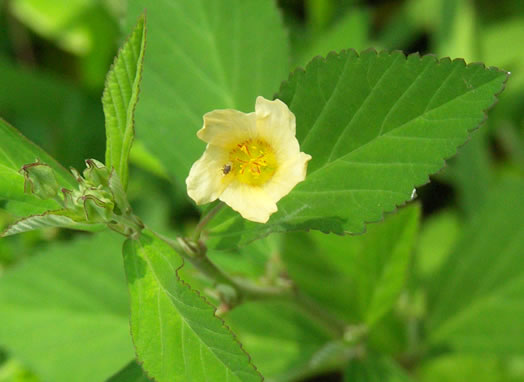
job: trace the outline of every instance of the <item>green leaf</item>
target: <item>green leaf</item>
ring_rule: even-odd
[[[0,314],[2,321],[0,328],[0,344],[37,374],[45,381],[64,382],[90,382],[104,380],[134,357],[129,332],[127,294],[125,280],[119,255],[122,240],[116,235],[106,233],[65,243],[51,245],[12,269],[5,272],[0,279]]]
[[[0,82],[3,88],[10,91],[0,92],[0,116],[9,121],[24,135],[39,146],[50,152],[57,161],[67,167],[72,166],[78,168],[84,167],[84,158],[101,158],[104,152],[103,143],[105,136],[103,129],[103,113],[99,97],[95,97],[89,92],[70,81],[44,69],[22,67],[0,56]],[[114,50],[113,43],[110,48]],[[30,162],[35,162],[33,157]]]
[[[138,358],[146,372],[158,382],[191,381],[258,381],[263,379],[251,363],[248,355],[244,352],[232,333],[219,318],[214,315],[215,308],[189,286],[178,278],[177,269],[183,265],[182,259],[163,241],[159,239],[152,233],[146,230],[142,232],[139,240],[127,240],[124,246],[124,260],[131,300],[131,324],[132,334]]]
[[[269,302],[253,302],[241,305],[229,312],[225,318],[227,322],[238,335],[243,345],[249,353],[265,377],[272,381],[285,381],[294,380],[308,368],[313,367],[311,360],[331,338],[325,331],[312,321],[301,311],[289,304],[275,301]]]
[[[508,84],[506,97],[510,94],[517,97],[522,97],[522,92],[524,89],[524,52],[520,49],[516,49],[516,44],[524,33],[524,18],[521,13],[517,13],[514,18],[509,18],[503,21],[487,25],[480,31],[481,49],[483,53],[483,58],[494,64],[503,67],[512,73],[511,80]],[[517,106],[519,112],[521,106]]]
[[[520,179],[507,179],[492,191],[482,209],[477,212],[465,229],[447,262],[431,283],[431,314],[428,329],[430,343],[436,344],[447,344],[460,351],[479,353],[508,354],[524,352],[524,333],[521,326],[524,321],[524,311],[522,304],[524,297],[524,222],[524,205],[521,200],[524,193],[524,181]]]
[[[316,58],[307,66],[306,71],[296,70],[282,87],[278,97],[285,102],[296,115],[297,135],[302,151],[312,155],[306,179],[278,203],[278,210],[265,225],[240,221],[239,215],[226,208],[217,218],[211,234],[232,237],[244,234],[242,243],[276,231],[316,229],[324,232],[347,233],[362,233],[366,223],[380,220],[383,215],[410,199],[414,188],[427,183],[430,175],[440,170],[447,159],[455,154],[458,147],[466,142],[470,130],[476,128],[485,118],[485,111],[495,102],[495,95],[501,91],[508,74],[493,68],[486,69],[482,64],[466,64],[461,60],[437,59],[432,56],[404,55],[400,52],[385,52],[365,51],[360,56],[352,50],[330,55],[325,59]]]
[[[369,232],[361,236],[345,236],[327,235],[320,233],[288,233],[282,253],[291,278],[296,282],[300,289],[312,296],[327,308],[349,321],[363,322],[372,327],[382,316],[390,310],[397,299],[403,287],[411,253],[416,237],[420,212],[418,206],[401,209],[397,214],[386,217],[385,222],[369,227]]]
[[[460,57],[468,61],[475,61],[479,60],[480,54],[478,19],[475,5],[467,0],[441,0],[437,12],[437,17],[433,14],[433,18],[437,19],[438,26],[432,36],[433,40],[434,50],[440,55],[452,57]]]
[[[256,97],[260,95],[270,98],[278,89],[279,84],[287,75],[289,68],[288,43],[280,15],[273,0],[160,0],[147,3],[148,22],[148,56],[144,71],[141,101],[136,111],[137,135],[144,143],[147,149],[162,161],[181,186],[188,174],[191,165],[204,152],[205,144],[196,138],[195,133],[202,125],[202,115],[214,109],[233,108],[245,111],[253,111]],[[144,9],[144,1],[132,0],[129,4],[129,20]]]
[[[24,194],[24,176],[18,172],[24,164],[33,163],[37,159],[51,167],[55,172],[56,179],[61,186],[71,189],[76,187],[76,182],[71,174],[43,150],[31,142],[6,122],[0,119],[0,200],[4,199],[9,201],[7,209],[16,214],[37,214],[60,207],[56,201],[52,200],[41,200],[32,195]]]
[[[372,355],[361,360],[357,359],[353,360],[345,371],[344,381],[349,382],[408,382],[412,380],[404,370],[391,359],[387,358],[382,358]]]
[[[418,368],[416,373],[420,382],[461,382],[465,381],[486,382],[492,382],[511,381],[504,369],[503,364],[500,360],[492,356],[475,357],[475,356],[460,354],[450,354],[431,359],[425,362]]]
[[[418,275],[424,278],[433,274],[438,271],[450,254],[453,247],[455,245],[460,232],[460,223],[457,214],[452,210],[444,210],[425,219],[419,238],[416,251],[415,268]]]
[[[304,67],[312,58],[318,55],[326,55],[332,51],[339,51],[348,47],[358,50],[362,50],[369,46],[369,35],[370,14],[367,9],[352,7],[335,24],[300,51],[300,55],[297,64]]]
[[[102,100],[106,121],[106,166],[110,169],[114,167],[122,182],[123,186],[127,188],[128,174],[128,159],[134,137],[134,118],[135,108],[138,101],[146,40],[146,26],[145,15],[142,15],[129,38],[119,52],[108,74]]]
[[[46,212],[40,215],[33,215],[17,221],[9,226],[2,232],[0,232],[0,237],[3,237],[17,234],[49,227],[75,229],[87,231],[98,231],[103,229],[105,225],[95,224],[81,223],[85,221],[85,217],[79,216],[74,212],[67,210],[56,210]]]
[[[451,161],[450,165],[443,173],[444,180],[449,181],[455,187],[460,208],[467,214],[473,214],[484,202],[494,181],[494,164],[490,154],[489,131],[482,129],[483,130],[474,131],[470,140],[467,145],[462,148],[459,155]]]
[[[136,361],[132,361],[125,367],[119,372],[109,379],[107,382],[150,382],[150,381],[145,374],[141,367],[137,363]]]

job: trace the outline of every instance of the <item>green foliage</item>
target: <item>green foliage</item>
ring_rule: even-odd
[[[524,297],[524,259],[521,255],[524,251],[524,227],[522,198],[524,194],[524,182],[519,179],[507,179],[491,193],[483,208],[479,210],[467,227],[438,276],[432,282],[432,308],[429,330],[431,342],[448,344],[455,349],[475,353],[507,354],[520,353],[524,350],[524,334],[521,324],[524,320],[524,312],[521,302]]]
[[[296,71],[283,85],[278,97],[287,103],[297,117],[297,136],[302,150],[313,157],[309,164],[307,178],[278,203],[279,211],[264,225],[242,222],[238,215],[226,210],[215,224],[212,234],[228,236],[243,235],[243,241],[248,241],[275,231],[313,229],[341,234],[363,232],[365,223],[380,220],[384,214],[410,199],[413,189],[427,182],[429,176],[442,168],[445,160],[456,153],[457,148],[467,140],[469,131],[477,127],[485,119],[485,112],[495,101],[495,95],[501,91],[507,74],[496,69],[488,69],[478,64],[465,65],[463,61],[437,60],[431,56],[412,55],[406,58],[401,52],[392,53],[368,51],[358,55],[352,50],[331,55],[325,59],[315,58],[304,71]]]
[[[92,224],[84,223],[85,217],[76,212],[62,209],[63,210],[58,210],[48,211],[39,215],[33,215],[19,220],[9,226],[2,232],[0,232],[0,237],[8,236],[50,227],[75,229],[87,231],[99,231],[104,227],[97,224]]]
[[[121,242],[115,235],[99,234],[95,236],[50,246],[2,277],[0,285],[0,314],[2,321],[0,328],[0,344],[6,347],[45,380],[60,382],[104,380],[126,364],[133,356],[132,346],[129,334],[127,295],[124,277],[119,256]]]
[[[450,210],[446,210],[431,216],[425,221],[420,233],[417,248],[417,256],[415,260],[416,274],[425,277],[433,274],[440,269],[455,244],[460,232],[460,223],[457,214]]]
[[[0,92],[0,115],[20,130],[24,135],[51,154],[62,164],[66,167],[81,167],[87,157],[100,158],[103,154],[103,141],[104,137],[103,124],[103,114],[99,95],[94,96],[65,79],[43,70],[38,70],[16,66],[0,55],[0,84],[10,92]],[[35,157],[29,161],[33,162]]]
[[[59,204],[52,200],[41,200],[33,195],[24,194],[24,177],[19,171],[25,164],[32,163],[37,159],[51,167],[55,171],[55,175],[59,185],[63,187],[70,188],[76,183],[71,175],[57,162],[40,148],[25,138],[16,130],[6,122],[0,119],[0,141],[2,145],[0,152],[0,176],[3,180],[0,183],[0,200],[8,200],[7,209],[15,214],[24,215],[43,213],[47,210],[59,208]]]
[[[419,216],[419,210],[416,205],[402,210],[397,214],[390,216],[381,224],[369,227],[369,232],[362,236],[337,236],[318,233],[311,234],[297,233],[287,235],[283,251],[286,265],[291,277],[301,289],[313,296],[327,308],[333,310],[350,321],[359,322],[372,326],[386,313],[390,310],[397,299],[406,278],[407,270],[417,231]],[[337,293],[343,289],[344,293]],[[323,285],[322,289],[317,287]]]
[[[358,0],[18,0],[0,6],[0,114],[48,151],[57,161],[0,119],[0,382],[271,381],[524,382],[524,57],[518,45],[524,36],[522,5],[514,0],[389,0],[373,6]],[[196,210],[186,196],[184,180],[205,145],[194,136],[202,124],[202,115],[215,109],[232,108],[251,113],[256,96],[282,99],[295,115],[300,150],[312,156],[306,178],[278,203],[278,211],[265,226],[243,220],[235,211],[216,203]],[[106,117],[106,166],[93,158],[86,161],[88,169],[69,173],[59,163],[78,166],[87,158],[103,156],[103,115]],[[392,49],[459,57],[505,68],[502,70],[462,61],[406,54]],[[126,237],[122,269],[121,240],[113,233],[88,234],[61,230],[62,227],[96,231],[108,227]],[[513,73],[488,125],[476,131],[505,85],[508,70]],[[126,29],[131,33],[103,79]],[[284,80],[291,65],[306,65]],[[147,56],[144,7],[148,7]],[[387,50],[378,53],[372,50],[355,53],[370,46]],[[129,177],[128,161],[139,168]],[[437,182],[424,186],[434,174]]]
[[[244,352],[232,333],[221,320],[214,316],[215,308],[188,285],[179,279],[176,271],[184,263],[175,251],[151,232],[145,230],[138,240],[128,240],[124,247],[124,261],[131,300],[131,330],[139,361],[143,364],[146,373],[159,382],[170,381],[261,381],[261,377],[251,363],[248,355]]]
[[[125,190],[127,186],[128,176],[128,159],[135,134],[134,127],[134,114],[136,105],[138,101],[139,86],[141,80],[146,38],[145,16],[141,16],[133,32],[126,43],[124,44],[114,62],[112,67],[107,76],[106,83],[102,99],[106,121],[106,165],[109,169],[114,168],[119,176]]]
[[[150,382],[150,381],[145,374],[140,366],[135,362],[137,361],[132,361],[125,367],[119,372],[108,380],[106,382]]]
[[[302,375],[307,374],[308,369],[315,367],[315,362],[310,360],[319,353],[326,342],[330,340],[329,334],[321,327],[304,315],[301,311],[289,304],[276,302],[262,302],[242,305],[230,312],[226,317],[226,321],[238,335],[240,340],[253,359],[262,374],[271,381],[286,381]],[[278,349],[278,358],[274,355]]]
[[[113,54],[114,42],[117,32],[117,22],[111,13],[114,12],[108,4],[114,0],[99,1],[95,0],[53,0],[49,1],[33,0],[22,0],[8,3],[11,13],[29,28],[41,36],[48,39],[62,49],[81,58],[78,63],[78,70],[82,80],[89,88],[97,88],[103,84],[103,77]]]
[[[319,36],[312,42],[306,40],[305,46],[301,49],[297,64],[304,67],[312,58],[319,55],[324,56],[333,51],[339,51],[351,47],[356,50],[363,50],[369,46],[369,13],[366,9],[353,8],[348,11],[332,26],[324,33]],[[304,34],[302,34],[296,38],[301,40]],[[310,1],[310,3],[316,4],[319,1]]]
[[[500,361],[491,356],[477,357],[469,355],[448,355],[435,358],[424,365],[417,372],[419,379],[423,382],[446,382],[465,381],[488,382],[511,381]]]
[[[253,111],[256,97],[260,95],[270,98],[288,73],[288,46],[280,17],[273,1],[245,0],[211,0],[179,1],[162,0],[147,3],[148,29],[147,56],[142,86],[141,101],[136,111],[137,135],[148,149],[156,155],[181,185],[187,176],[192,164],[201,154],[205,145],[195,137],[195,132],[201,127],[203,114],[214,109],[233,108],[245,111]],[[134,20],[135,15],[143,11],[145,5],[142,1],[130,0],[129,20]]]
[[[372,355],[362,360],[355,360],[351,362],[346,371],[345,376],[345,382],[409,382],[411,379],[406,372],[405,372],[391,359],[377,357]]]

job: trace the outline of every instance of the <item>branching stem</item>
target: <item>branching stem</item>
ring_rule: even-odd
[[[231,288],[235,293],[236,297],[230,307],[231,308],[246,301],[263,300],[269,299],[276,300],[286,300],[292,303],[322,326],[335,338],[342,338],[348,325],[331,314],[313,300],[296,289],[291,286],[284,287],[266,286],[257,285],[250,281],[242,278],[232,278],[215,265],[207,256],[205,247],[202,243],[197,243],[180,238],[173,240],[157,233],[157,235],[217,286],[224,285]]]

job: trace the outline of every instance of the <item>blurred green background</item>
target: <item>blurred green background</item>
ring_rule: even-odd
[[[279,0],[279,4],[290,38],[293,67],[304,66],[314,56],[349,48],[359,51],[368,48],[435,54],[440,57],[463,58],[469,63],[478,61],[510,71],[512,75],[497,105],[490,113],[485,127],[474,132],[471,140],[431,183],[417,190],[423,211],[422,231],[416,255],[425,256],[417,277],[423,278],[439,269],[463,228],[490,199],[504,177],[524,178],[524,0]],[[106,74],[116,53],[126,34],[124,23],[126,0],[0,0],[0,116],[50,153],[64,165],[82,168],[85,157],[103,160],[105,147],[104,119],[100,100]],[[198,213],[189,202],[184,191],[170,183],[160,164],[137,143],[133,152],[130,197],[138,215],[159,231],[184,230],[198,220]],[[414,372],[421,381],[524,381],[524,354],[511,354],[504,358],[488,355],[481,357],[458,355],[439,357],[416,368]],[[53,230],[45,230],[0,240],[0,280],[13,269],[37,265],[25,263],[28,258],[37,255],[54,256],[58,253],[73,251],[72,241],[85,254],[84,234]],[[51,380],[33,369],[8,349],[0,349],[0,382]],[[113,307],[122,325],[127,325],[126,303]],[[34,320],[50,319],[45,330],[57,330],[61,320],[36,316]],[[14,218],[0,209],[0,229]],[[341,377],[336,373],[320,377],[317,381],[339,381]],[[114,302],[127,297],[123,288],[114,291]],[[34,358],[45,354],[45,347],[35,345]],[[111,340],[126,342],[123,346],[129,348],[128,340],[123,336]],[[51,291],[41,298],[60,299]],[[115,270],[119,265],[119,257],[112,253]],[[123,362],[132,356],[132,352],[122,355]],[[524,205],[524,195],[514,201]],[[39,364],[53,364],[43,357]],[[103,258],[96,257],[91,260],[102,262]]]

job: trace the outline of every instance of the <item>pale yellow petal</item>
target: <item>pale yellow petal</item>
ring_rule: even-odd
[[[296,129],[296,122],[294,114],[290,111],[286,104],[279,100],[270,101],[261,97],[257,97],[255,109],[257,120],[257,130],[258,136],[270,144],[278,155],[287,156],[292,152],[299,152],[299,147],[298,142],[295,137]]]
[[[243,113],[239,111],[230,109],[224,110],[215,110],[205,114],[203,127],[197,132],[197,136],[202,140],[208,143],[228,149],[237,144],[251,138],[256,138],[256,113]]]
[[[222,193],[229,183],[229,178],[224,176],[223,171],[223,166],[228,161],[227,152],[220,147],[212,145],[208,145],[202,157],[195,162],[191,168],[189,175],[186,180],[187,190],[189,196],[199,205],[211,202],[217,199]]]
[[[219,199],[226,203],[234,210],[240,213],[245,219],[260,223],[266,223],[269,219],[270,215],[277,211],[277,207],[275,203],[265,192],[261,187],[254,187],[237,182],[232,182],[224,191],[220,196]]]
[[[289,193],[296,185],[305,179],[307,171],[307,164],[311,157],[311,156],[300,151],[298,154],[288,159],[283,163],[281,164],[271,180],[264,186],[264,190],[271,199],[276,202]]]

